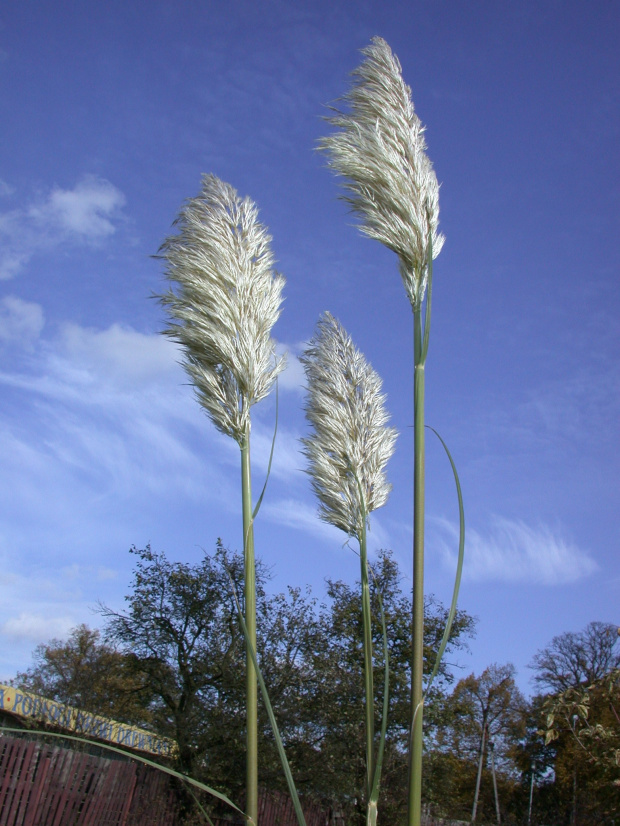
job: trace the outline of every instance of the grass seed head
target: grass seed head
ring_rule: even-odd
[[[217,428],[241,444],[249,427],[250,407],[268,394],[278,373],[284,368],[284,358],[275,358],[275,343],[271,336],[271,329],[279,316],[284,278],[274,271],[274,259],[270,248],[271,238],[259,220],[257,206],[248,198],[240,199],[233,187],[212,175],[204,175],[199,195],[187,201],[175,222],[179,233],[166,238],[158,254],[166,261],[166,275],[172,288],[160,298],[169,315],[169,323],[164,333],[180,344],[184,352],[184,367],[195,389],[199,401]]]
[[[308,382],[306,415],[313,432],[303,443],[313,487],[320,503],[319,514],[323,520],[360,539],[365,518],[373,510],[384,505],[391,489],[386,477],[385,467],[393,452],[397,433],[395,429],[388,426],[389,416],[385,407],[385,395],[381,393],[381,379],[354,344],[342,326],[328,312],[318,322],[316,334],[301,358]],[[364,501],[360,501],[360,486]]]
[[[445,238],[438,233],[439,187],[433,167],[425,152],[424,128],[414,109],[410,89],[403,81],[400,63],[384,39],[375,36],[369,46],[362,50],[365,60],[354,70],[352,87],[343,99],[348,108],[345,112],[334,109],[335,114],[327,120],[339,130],[320,141],[319,147],[328,154],[330,168],[347,179],[344,198],[362,219],[361,232],[381,242],[397,254],[402,279],[413,308],[419,307],[424,298],[428,277],[429,246],[432,242],[432,257],[439,255]]]

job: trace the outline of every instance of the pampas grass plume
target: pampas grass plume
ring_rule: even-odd
[[[233,187],[212,175],[204,175],[200,195],[187,201],[175,222],[179,233],[166,238],[157,256],[166,260],[166,276],[176,290],[171,289],[160,298],[170,317],[170,323],[163,332],[183,347],[185,356],[184,367],[195,389],[199,401],[217,428],[241,444],[249,432],[251,407],[267,395],[284,364],[284,359],[276,359],[271,330],[279,315],[284,278],[274,271],[274,260],[270,247],[271,238],[259,220],[257,206],[248,198],[240,199]]]
[[[419,308],[424,298],[428,277],[429,250],[432,243],[432,258],[437,257],[445,240],[438,232],[438,200],[439,186],[432,165],[425,152],[424,127],[414,110],[410,89],[403,81],[400,63],[384,39],[376,36],[363,51],[365,59],[353,72],[354,83],[343,99],[349,110],[345,112],[334,109],[335,114],[326,119],[339,130],[319,142],[319,147],[328,154],[330,168],[347,179],[344,198],[362,219],[361,230],[368,236],[381,242],[398,255],[401,276],[413,309]]]
[[[312,435],[302,440],[314,491],[320,503],[319,515],[322,519],[361,541],[364,520],[370,512],[384,505],[392,486],[386,480],[385,467],[393,452],[397,434],[395,429],[387,426],[389,416],[385,407],[385,395],[381,394],[381,379],[354,344],[342,326],[328,312],[318,321],[316,334],[301,357],[308,383],[306,415],[313,431]],[[360,502],[360,486],[364,501]]]

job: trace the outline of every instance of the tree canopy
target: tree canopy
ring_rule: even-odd
[[[173,562],[163,552],[132,548],[136,563],[123,611],[100,605],[104,624],[102,632],[78,625],[66,641],[52,640],[35,648],[32,667],[17,676],[16,682],[37,693],[174,738],[179,743],[178,768],[242,801],[244,769],[244,690],[245,646],[234,595],[242,599],[243,559],[218,542],[214,552],[192,563]],[[611,824],[620,806],[620,705],[616,627],[593,621],[582,632],[559,635],[533,658],[537,684],[548,690],[526,702],[516,685],[514,668],[509,664],[492,666],[456,681],[453,668],[444,661],[425,702],[423,799],[436,816],[469,819],[478,786],[477,822],[496,819],[489,744],[492,740],[499,803],[504,823],[526,821],[531,791],[534,819],[552,826],[568,826],[575,810],[584,826]],[[257,565],[257,652],[299,793],[341,808],[348,826],[364,823],[365,763],[363,654],[361,641],[362,611],[359,589],[353,584],[328,579],[325,599],[320,604],[310,593],[291,588],[280,594],[270,593],[268,570]],[[380,595],[386,619],[390,675],[389,716],[379,811],[379,822],[404,823],[406,800],[411,595],[402,589],[399,568],[390,552],[379,553],[370,579],[375,691],[375,729],[380,728],[385,666],[379,605]],[[268,717],[259,706],[261,785],[270,790],[286,789]],[[426,675],[431,672],[446,620],[446,608],[431,596],[425,606],[424,662]],[[475,631],[475,619],[460,610],[456,615],[448,652],[466,649]]]
[[[618,628],[614,625],[597,621],[589,623],[581,632],[566,632],[554,637],[549,645],[537,652],[529,666],[535,671],[533,679],[537,685],[552,692],[559,692],[583,684],[590,684],[602,678],[614,669],[620,668],[620,646],[618,642]]]

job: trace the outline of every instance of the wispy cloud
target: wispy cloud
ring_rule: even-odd
[[[489,530],[483,533],[467,528],[464,578],[474,582],[497,581],[516,583],[533,583],[543,585],[560,585],[572,583],[589,576],[598,570],[598,565],[589,554],[546,526],[531,527],[521,521],[498,517],[494,519]],[[454,549],[458,530],[453,524],[444,519],[432,519],[431,524],[436,529],[431,531],[432,541],[440,550],[448,567],[453,571],[455,563]]]
[[[318,518],[318,506],[311,500],[310,502],[291,497],[266,502],[261,510],[261,514],[272,523],[299,531],[314,537],[335,548],[344,546],[347,542],[346,534]],[[389,535],[373,513],[368,539],[371,552],[390,547]],[[351,546],[357,552],[357,543],[354,539]]]
[[[291,498],[267,502],[261,510],[261,514],[270,521],[276,524],[302,531],[315,536],[323,541],[327,540],[335,545],[343,545],[346,539],[345,535],[341,531],[319,519],[317,513],[317,508],[302,500]]]
[[[74,618],[67,616],[53,617],[22,611],[18,616],[10,618],[0,626],[0,635],[16,640],[37,643],[55,638],[63,639],[67,637],[72,627],[76,624]]]
[[[306,461],[301,453],[299,435],[280,426],[277,431],[272,468],[272,472],[275,478],[290,479],[296,476],[303,480],[303,471]],[[254,465],[264,471],[267,469],[272,445],[273,435],[263,426],[261,427],[256,426],[253,430],[252,449]]]
[[[6,296],[0,303],[0,343],[15,343],[21,346],[28,347],[38,339],[45,323],[43,309],[39,304],[22,300],[15,296]]]
[[[276,347],[276,351],[278,355],[282,355],[286,352],[287,358],[286,369],[279,375],[278,380],[280,389],[296,391],[300,393],[304,391],[306,386],[306,379],[302,364],[299,360],[298,355],[305,347],[305,343],[288,346],[282,343],[278,343]]]
[[[125,195],[108,180],[87,174],[71,189],[63,189],[56,186],[48,193],[25,205],[0,214],[0,238],[2,245],[0,256],[0,279],[12,278],[24,268],[36,253],[52,249],[62,244],[98,244],[116,232],[120,222],[124,219],[122,209],[125,203]],[[2,182],[1,194],[8,195],[12,192],[10,187]]]
[[[7,197],[11,195],[15,192],[15,189],[4,180],[0,179],[0,197]],[[0,52],[1,54],[1,49]]]

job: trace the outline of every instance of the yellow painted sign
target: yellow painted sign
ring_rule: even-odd
[[[176,752],[177,746],[174,740],[161,737],[151,732],[121,723],[12,687],[0,684],[0,709],[24,717],[47,723],[72,732],[98,738],[117,745],[164,756],[171,756]]]

